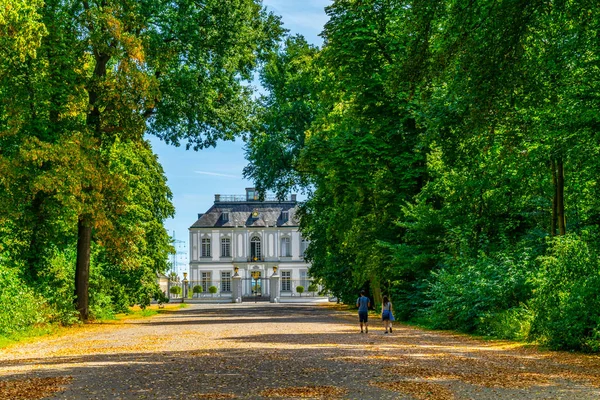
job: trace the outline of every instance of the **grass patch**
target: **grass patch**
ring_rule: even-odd
[[[58,325],[48,324],[46,325],[35,326],[25,330],[16,332],[6,335],[0,335],[0,348],[4,348],[18,343],[22,343],[31,342],[38,338],[45,336],[53,335],[59,333],[64,328]]]
[[[34,326],[24,330],[6,335],[0,335],[0,349],[21,343],[33,342],[40,338],[47,336],[52,336],[65,333],[74,328],[82,326],[79,323],[72,326],[62,326],[58,324],[46,324],[44,325]],[[157,305],[152,305],[143,310],[137,306],[130,308],[129,312],[108,316],[105,318],[92,321],[89,325],[108,323],[118,323],[125,320],[147,318],[162,313],[174,312],[178,309],[190,307],[185,304],[177,304],[165,305],[164,308],[159,309]]]
[[[182,308],[186,308],[190,306],[187,304],[172,304],[170,305],[165,305],[164,308],[159,308],[158,305],[151,305],[143,309],[138,306],[131,307],[127,313],[117,314],[114,319],[118,321],[122,320],[135,319],[145,318],[160,314],[164,311],[177,309]]]

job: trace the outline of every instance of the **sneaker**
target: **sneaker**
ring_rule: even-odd
[[[388,334],[388,333],[387,329],[384,333],[384,334]]]
[[[366,328],[365,333],[368,333],[368,328]]]
[[[392,328],[390,326],[389,332],[392,333]]]
[[[361,334],[364,333],[362,329],[360,332]]]

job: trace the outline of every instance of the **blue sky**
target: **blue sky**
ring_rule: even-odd
[[[154,137],[150,137],[153,149],[158,156],[167,176],[169,186],[173,193],[173,200],[176,210],[175,218],[165,221],[165,227],[172,236],[174,232],[177,239],[186,242],[177,246],[178,252],[177,258],[178,274],[187,269],[187,254],[188,228],[195,222],[198,213],[202,213],[209,209],[214,201],[214,194],[245,194],[245,187],[251,187],[253,183],[242,178],[242,170],[247,163],[244,157],[243,144],[241,140],[234,142],[219,142],[216,148],[205,149],[198,152],[186,151],[184,146],[180,147],[169,146]],[[323,42],[319,36],[327,19],[324,9],[332,0],[263,0],[263,4],[271,11],[281,16],[285,27],[293,34],[301,33],[311,43],[320,46]]]

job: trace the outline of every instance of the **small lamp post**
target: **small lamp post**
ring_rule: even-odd
[[[279,266],[273,266],[273,275],[277,275],[278,267]]]
[[[184,272],[183,275],[184,276],[183,283],[183,288],[182,293],[183,291],[182,299],[182,303],[184,303],[185,298],[187,295],[187,282],[188,284],[187,276],[187,272]]]
[[[238,276],[239,267],[238,266],[234,266],[234,276]]]

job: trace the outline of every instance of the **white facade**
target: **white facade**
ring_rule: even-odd
[[[210,286],[216,286],[218,296],[228,296],[231,292],[231,279],[236,269],[242,280],[242,296],[260,295],[265,296],[270,292],[268,279],[276,267],[281,277],[281,296],[297,296],[296,286],[303,286],[306,292],[310,283],[307,276],[310,265],[302,258],[307,244],[300,234],[295,216],[297,206],[294,195],[289,201],[259,201],[247,196],[250,188],[245,197],[215,195],[215,204],[204,214],[200,214],[197,222],[189,228],[189,249],[190,253],[189,272],[190,288],[201,285],[203,296],[209,291]]]

